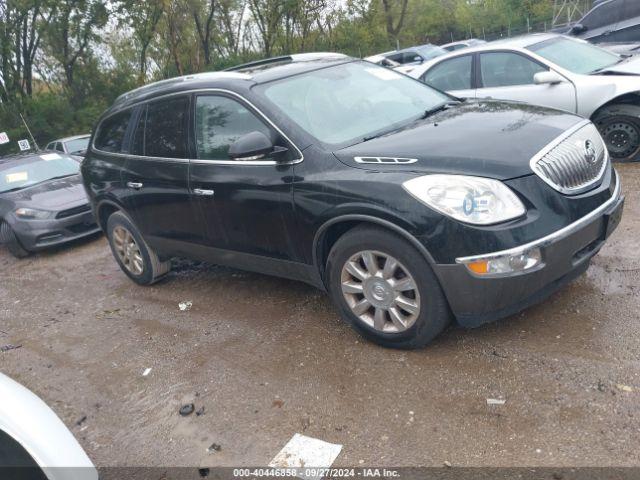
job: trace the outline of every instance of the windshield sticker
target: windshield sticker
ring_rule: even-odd
[[[62,158],[61,156],[55,153],[50,153],[52,154],[45,154],[40,156],[41,159],[46,161],[57,160]]]
[[[385,80],[395,80],[401,77],[401,75],[391,70],[384,68],[366,68],[365,70],[369,73],[375,76],[380,79]]]
[[[11,173],[5,175],[5,180],[7,184],[26,181],[28,180],[28,172],[24,171],[23,172],[19,172]]]

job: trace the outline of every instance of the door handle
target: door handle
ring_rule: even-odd
[[[126,184],[128,188],[136,189],[137,190],[142,188],[143,187],[143,183],[135,182],[127,182],[127,184]]]
[[[202,196],[207,196],[211,197],[214,196],[214,190],[200,189],[195,189],[193,190],[194,194]]]

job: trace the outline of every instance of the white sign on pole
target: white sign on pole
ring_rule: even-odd
[[[6,132],[0,132],[0,144],[5,144],[9,142],[10,141],[8,135],[7,136]]]
[[[20,150],[23,151],[29,150],[31,148],[30,145],[29,141],[26,139],[22,139],[24,140],[19,140],[18,143]]]

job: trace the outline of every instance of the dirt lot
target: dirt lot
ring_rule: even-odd
[[[627,200],[624,221],[585,275],[543,304],[514,317],[472,331],[453,327],[425,350],[410,352],[387,350],[365,342],[340,321],[325,295],[304,284],[217,267],[182,263],[164,282],[149,288],[137,287],[120,272],[102,236],[19,262],[0,249],[0,343],[23,346],[0,354],[0,369],[41,396],[65,422],[98,466],[266,465],[296,432],[344,446],[335,465],[413,466],[417,465],[534,466],[640,465],[640,219],[640,165],[620,165]],[[178,416],[179,406],[192,402],[204,415]],[[487,406],[486,398],[505,398],[503,406]],[[193,301],[190,311],[179,311],[179,302]],[[206,452],[212,442],[221,445],[220,451]]]

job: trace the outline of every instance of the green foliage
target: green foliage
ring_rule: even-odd
[[[12,139],[29,138],[16,113],[24,114],[38,142],[42,145],[55,138],[90,131],[102,111],[120,94],[148,82],[174,76],[221,69],[267,56],[312,51],[337,51],[360,57],[421,43],[441,43],[472,37],[491,39],[527,31],[527,25],[538,29],[552,18],[554,0],[122,0],[0,0],[0,112],[0,131],[7,131]],[[18,147],[13,141],[9,146],[0,146],[0,155]]]

